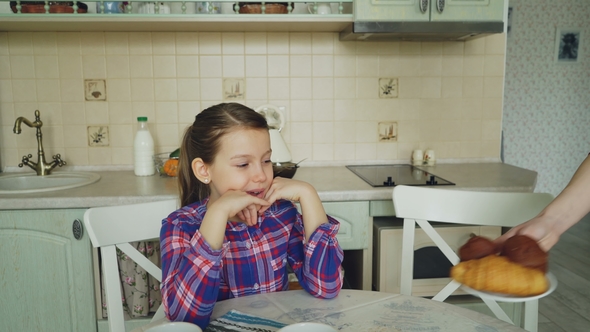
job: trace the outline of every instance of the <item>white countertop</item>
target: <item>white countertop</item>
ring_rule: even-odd
[[[153,176],[145,177],[136,177],[132,171],[97,171],[101,176],[100,180],[93,184],[77,188],[30,194],[0,194],[0,210],[23,209],[68,208],[86,208],[100,206],[119,205],[162,200],[178,197],[177,178]],[[522,192],[533,192],[538,173],[518,167],[500,163],[465,163],[463,164],[439,164],[423,168],[440,177],[456,183],[456,186],[441,186],[438,188],[459,188],[471,190]],[[311,183],[316,188],[322,201],[348,201],[391,200],[391,187],[374,188],[343,166],[300,167],[294,178]]]

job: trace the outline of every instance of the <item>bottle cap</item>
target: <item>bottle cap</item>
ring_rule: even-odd
[[[141,122],[145,122],[149,119],[146,117],[138,117],[137,120]]]

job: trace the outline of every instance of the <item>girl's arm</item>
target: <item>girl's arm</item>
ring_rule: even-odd
[[[213,308],[217,300],[220,286],[221,262],[225,249],[215,250],[210,247],[201,234],[194,222],[190,223],[178,217],[178,214],[173,214],[168,218],[164,220],[160,235],[162,262],[162,279],[161,288],[163,304],[167,318],[173,321],[185,321],[195,323],[203,329],[208,325]]]
[[[265,197],[271,203],[279,199],[284,199],[300,203],[303,218],[303,222],[305,226],[305,239],[310,239],[315,230],[322,224],[328,222],[328,219],[320,199],[314,187],[305,182],[278,177],[274,179],[272,184]],[[264,211],[267,207],[263,207],[260,211]]]
[[[221,279],[221,262],[226,253],[228,244],[224,243],[227,221],[249,205],[256,204],[267,207],[269,203],[259,198],[237,191],[229,191],[206,207],[196,205],[184,208],[170,215],[163,223],[160,236],[162,261],[162,282],[161,289],[167,317],[173,321],[187,321],[195,323],[204,330],[209,321],[210,316],[219,294]],[[193,208],[207,209],[202,220],[199,224],[194,220],[194,216],[198,214]]]
[[[307,237],[308,240],[304,243],[303,240],[304,229],[300,214],[296,212],[296,218],[289,241],[289,247],[288,252],[289,258],[289,262],[302,286],[307,292],[316,297],[321,298],[333,298],[338,295],[343,283],[343,277],[341,269],[341,264],[343,260],[343,252],[336,238],[339,228],[339,223],[335,219],[325,215],[327,222],[320,225],[311,236]]]

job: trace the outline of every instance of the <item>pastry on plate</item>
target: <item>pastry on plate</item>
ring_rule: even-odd
[[[516,296],[531,296],[544,293],[550,287],[546,277],[548,255],[538,245],[535,241],[525,236],[519,235],[508,239],[502,247],[496,248],[492,241],[484,237],[477,236],[472,238],[459,249],[460,263],[451,268],[451,277],[457,281],[475,290],[498,293]]]
[[[492,255],[485,256],[487,257],[462,262],[455,266],[451,270],[451,277],[457,281],[473,289],[490,292],[506,294],[518,296],[530,296],[544,293],[550,287],[544,273],[538,269],[528,268],[513,262],[504,256]]]

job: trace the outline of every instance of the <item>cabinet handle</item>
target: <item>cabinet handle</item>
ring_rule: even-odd
[[[435,1],[437,2],[436,4],[437,10],[439,13],[443,13],[445,5],[445,0],[439,0]]]
[[[83,235],[83,227],[82,223],[79,219],[75,219],[73,222],[72,227],[72,231],[75,239],[79,240],[82,239]]]
[[[429,4],[429,0],[418,0],[419,8],[421,12],[422,13],[426,13]]]

